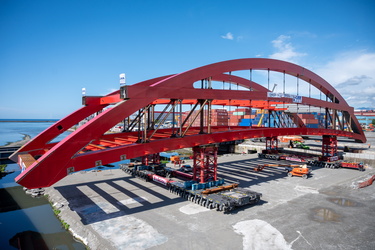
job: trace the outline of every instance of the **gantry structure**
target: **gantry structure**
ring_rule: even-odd
[[[367,141],[355,116],[354,111],[336,89],[321,77],[308,69],[292,63],[273,59],[247,58],[219,62],[200,67],[180,73],[156,78],[129,85],[123,85],[119,89],[105,96],[84,96],[82,107],[54,124],[36,137],[11,156],[23,169],[22,173],[16,177],[16,182],[28,188],[49,187],[70,173],[102,165],[142,156],[148,158],[160,152],[185,148],[193,148],[197,165],[194,172],[195,178],[203,180],[212,177],[216,178],[216,169],[208,170],[216,160],[216,153],[210,146],[207,155],[204,148],[198,146],[259,137],[267,137],[271,141],[278,136],[293,135],[320,135],[326,138],[347,137],[362,142]],[[268,115],[267,125],[251,124],[247,126],[214,124],[212,114],[216,106],[226,110],[233,108],[247,108],[251,110],[260,110]],[[324,120],[317,127],[311,128],[298,114],[302,112],[312,113],[314,109],[323,113]],[[83,121],[88,121],[59,142],[51,142],[58,136]],[[274,86],[270,81],[270,73],[279,75],[278,85],[283,87],[279,93],[274,92]],[[328,149],[322,153],[329,153],[336,139],[328,139],[323,147]],[[263,82],[255,82],[254,72],[264,75],[267,80]],[[124,125],[122,130],[114,133],[108,131],[120,123]],[[167,128],[162,127],[167,116],[172,117],[171,126]],[[300,89],[302,82],[308,87]]]

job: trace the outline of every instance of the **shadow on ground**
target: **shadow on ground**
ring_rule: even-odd
[[[161,207],[173,205],[185,201],[185,200],[173,194],[167,192],[164,186],[158,184],[153,182],[145,182],[141,180],[124,173],[125,177],[111,179],[111,180],[84,182],[79,184],[55,187],[55,188],[69,203],[69,207],[72,211],[76,211],[85,225],[118,217],[156,209]],[[239,182],[240,187],[247,188],[260,183],[269,182],[281,178],[288,178],[285,171],[274,167],[266,168],[260,173],[252,169],[259,164],[265,164],[271,161],[268,159],[255,159],[248,159],[219,163],[218,170],[219,177],[223,178],[228,182]],[[245,206],[230,213],[236,213],[252,206]],[[139,195],[146,192],[150,198],[145,198]],[[126,203],[119,197],[126,197],[128,198]],[[288,162],[281,161],[279,163],[288,164]],[[138,206],[129,206],[130,203],[135,204]],[[150,200],[157,200],[155,203]]]

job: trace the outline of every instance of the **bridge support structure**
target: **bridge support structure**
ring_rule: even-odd
[[[153,154],[142,156],[142,163],[143,165],[156,164],[160,164],[160,154],[158,153],[154,153],[156,154]]]
[[[277,136],[273,136],[271,137],[266,137],[266,148],[265,152],[268,153],[277,153],[278,151],[278,140]]]
[[[322,155],[320,158],[321,161],[325,161],[329,162],[336,161],[338,160],[337,147],[337,136],[331,135],[323,135],[322,144]]]
[[[200,146],[193,147],[193,180],[198,182],[203,183],[210,181],[217,181],[217,158],[218,146],[214,146],[210,145],[211,146],[204,146],[200,147]]]

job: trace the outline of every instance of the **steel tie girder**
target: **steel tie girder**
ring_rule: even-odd
[[[207,144],[209,140],[213,137],[213,139],[224,138],[224,141],[228,141],[232,140],[232,136],[228,134],[241,133],[244,138],[252,138],[257,136],[257,132],[263,133],[265,135],[269,134],[270,136],[276,134],[290,135],[299,134],[304,134],[308,135],[311,134],[315,135],[322,134],[336,134],[342,136],[348,136],[350,133],[343,131],[338,131],[326,129],[319,129],[297,128],[284,128],[280,129],[272,129],[268,130],[268,132],[264,129],[256,129],[259,131],[234,131],[228,132],[224,134],[223,133],[207,135],[200,135],[188,136],[184,138],[168,139],[168,146],[164,145],[163,140],[152,141],[146,144],[141,145],[135,144],[130,145],[126,147],[122,147],[109,149],[103,152],[102,154],[113,153],[114,157],[117,150],[121,151],[130,148],[134,147],[134,150],[138,153],[147,152],[147,154],[157,152],[162,149],[167,150],[173,149],[174,147],[179,148],[179,145],[186,146],[186,147],[191,146],[197,143],[200,144]],[[83,155],[78,155],[73,159],[81,161],[89,156],[90,159],[90,154]],[[129,153],[129,157],[135,157],[136,154]],[[174,144],[173,140],[178,140],[178,142]],[[198,136],[204,140],[198,140]],[[199,162],[205,159],[196,159],[200,161]]]

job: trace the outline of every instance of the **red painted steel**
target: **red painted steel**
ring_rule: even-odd
[[[277,152],[278,148],[278,140],[277,136],[272,136],[274,137],[266,137],[266,152],[269,153]]]
[[[321,161],[325,161],[332,162],[339,160],[339,158],[337,152],[337,138],[336,136],[328,135],[323,135],[322,146],[322,155],[320,158]]]
[[[217,179],[217,157],[218,147],[216,146],[205,147],[201,147],[195,146],[197,147],[193,147],[193,157],[194,161],[193,166],[193,180],[201,183],[205,183],[209,181],[216,181]]]
[[[358,188],[362,188],[372,185],[375,180],[375,175],[374,175],[367,180],[358,184]]]
[[[160,157],[159,153],[155,153],[157,154],[145,155],[143,155],[142,158],[142,164],[145,165],[156,164],[160,164]]]
[[[259,137],[273,137],[281,135],[329,135],[350,137],[365,143],[366,139],[360,126],[354,115],[353,110],[333,87],[318,75],[298,65],[278,60],[254,58],[227,61],[211,64],[181,73],[148,80],[126,87],[126,99],[120,99],[120,91],[116,91],[103,97],[88,97],[84,99],[85,106],[54,124],[23,147],[12,156],[13,160],[22,159],[22,155],[30,154],[36,160],[16,178],[16,182],[28,188],[34,188],[50,186],[64,177],[72,171],[77,171],[126,159],[177,149],[215,143]],[[267,97],[268,90],[262,86],[252,81],[226,73],[241,70],[251,69],[266,70],[280,72],[298,77],[314,86],[328,96],[331,101],[325,101],[303,96],[301,104],[340,110],[345,116],[350,118],[350,125],[353,132],[331,129],[318,129],[306,128],[301,120],[296,117],[298,128],[257,128],[229,126],[231,127],[210,126],[210,131],[202,134],[200,129],[192,127],[183,138],[179,137],[170,138],[174,132],[170,129],[161,129],[146,143],[137,143],[138,132],[128,132],[112,134],[105,134],[108,130],[124,119],[147,106],[154,103],[168,103],[172,100],[180,100],[184,103],[194,104],[202,100],[212,100],[212,105],[254,107],[268,109],[278,109],[273,104],[293,103],[293,98]],[[254,91],[244,90],[198,89],[193,87],[193,83],[205,79],[216,81],[224,81],[244,87]],[[103,111],[58,143],[48,143],[54,138],[85,118],[102,110],[110,104],[117,104]]]

